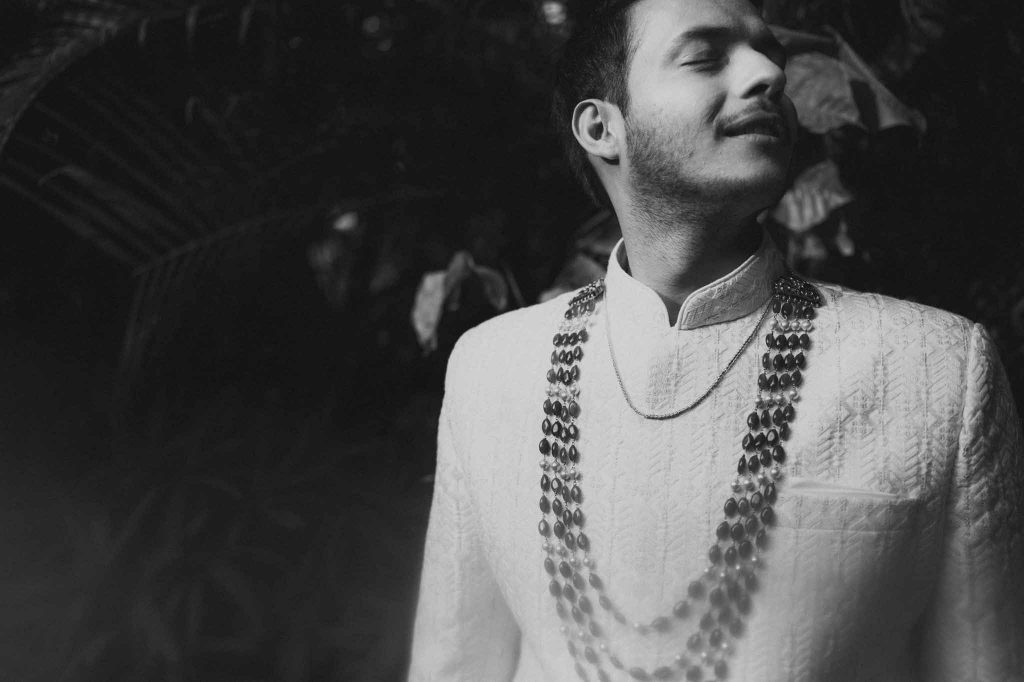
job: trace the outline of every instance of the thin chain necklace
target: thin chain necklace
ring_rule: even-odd
[[[636,405],[628,393],[619,368],[614,351],[611,330],[611,315],[607,305],[605,311],[607,344],[612,364],[618,384],[628,405],[634,413],[646,419],[653,420],[667,420],[681,415],[699,406],[718,386],[753,340],[771,310],[771,303],[769,302],[752,330],[741,346],[728,362],[725,368],[712,383],[703,394],[688,404],[675,410],[663,413],[653,413],[640,410]]]
[[[767,335],[754,410],[745,418],[749,432],[743,437],[737,471],[722,509],[724,520],[717,526],[703,574],[691,582],[670,611],[647,622],[629,619],[596,571],[582,505],[578,417],[581,413],[580,363],[595,315],[606,294],[603,279],[588,285],[571,300],[553,344],[540,446],[541,487],[539,532],[543,539],[544,569],[550,577],[549,588],[577,674],[584,680],[591,679],[587,668],[595,669],[599,682],[610,681],[608,670],[624,670],[635,680],[726,679],[736,639],[743,635],[766,549],[786,453],[782,442],[789,439],[804,368],[816,309],[823,301],[815,288],[793,274],[782,275],[774,284],[771,302],[749,338],[708,391],[692,404],[672,414],[649,416],[635,409],[615,368],[620,387],[634,411],[650,419],[668,419],[695,407],[712,392],[755,336],[770,309],[775,315],[771,332]],[[600,613],[611,617],[611,626],[627,627],[642,636],[672,634],[697,611],[704,611],[672,662],[647,667],[625,663],[609,633],[609,623]]]

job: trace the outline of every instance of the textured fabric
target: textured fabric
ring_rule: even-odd
[[[825,304],[819,311],[776,510],[778,518],[745,631],[730,661],[733,680],[1024,680],[1024,575],[1024,472],[1020,422],[993,345],[983,328],[948,312],[822,283]],[[783,261],[769,243],[733,273],[691,294],[672,325],[657,294],[625,274],[614,257],[607,277],[607,306],[597,315],[581,366],[580,466],[591,551],[610,596],[633,622],[667,614],[704,567],[734,471],[760,371],[763,332],[701,406],[671,421],[648,421],[629,411],[612,369],[607,341],[609,326],[626,387],[640,409],[665,410],[690,402],[709,386],[753,329]],[[410,680],[557,682],[577,679],[547,587],[538,525],[540,424],[552,338],[569,295],[496,318],[464,334],[451,355],[440,427],[437,473],[415,627]],[[670,663],[695,627],[693,619],[667,633],[643,637],[605,617],[610,638],[630,664],[651,668]],[[605,666],[615,681],[629,676]]]

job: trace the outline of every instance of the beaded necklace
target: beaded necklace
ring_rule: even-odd
[[[579,463],[580,366],[593,318],[605,296],[604,280],[593,281],[572,298],[553,342],[540,444],[541,489],[539,533],[543,537],[544,569],[551,578],[549,588],[578,676],[589,681],[588,665],[602,682],[610,681],[607,667],[626,671],[634,680],[725,679],[729,673],[728,659],[751,611],[751,595],[758,588],[757,571],[764,566],[760,555],[766,549],[786,453],[783,442],[788,440],[801,384],[816,309],[823,301],[815,288],[795,275],[786,273],[775,281],[770,305],[774,317],[763,356],[754,408],[745,421],[749,431],[742,440],[736,475],[723,506],[723,520],[716,528],[714,541],[707,553],[708,566],[666,615],[659,615],[648,623],[632,621],[632,630],[642,635],[667,634],[699,612],[698,622],[673,661],[646,667],[625,662],[610,640],[601,613],[607,614],[618,626],[629,626],[631,621],[609,595],[590,554],[590,540],[586,533]],[[761,315],[753,335],[765,320]]]

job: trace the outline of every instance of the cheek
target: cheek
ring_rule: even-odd
[[[728,92],[713,78],[688,82],[685,87],[679,85],[671,101],[662,103],[664,115],[694,130],[706,135],[716,133],[718,120],[728,100]]]
[[[659,136],[669,142],[673,140],[699,146],[715,135],[715,108],[704,101],[681,101],[674,106],[665,107],[654,113],[650,120],[658,127]]]
[[[725,105],[729,95],[723,90],[716,90],[707,97],[704,112],[705,122],[709,129],[714,133],[717,129],[717,121]]]
[[[695,92],[689,96],[681,98],[674,110],[666,113],[676,122],[674,128],[684,134],[698,149],[702,146],[714,144],[718,138],[718,120],[728,96],[717,93]]]
[[[650,89],[653,96],[637,104],[649,114],[649,120],[661,122],[677,130],[684,129],[697,131],[703,128],[712,132],[729,94],[712,79],[687,79],[683,81],[674,81],[662,82]]]

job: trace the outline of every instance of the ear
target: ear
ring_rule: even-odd
[[[586,152],[612,163],[617,163],[623,151],[623,135],[622,114],[617,106],[600,99],[593,98],[579,102],[573,111],[572,126],[574,136]]]

